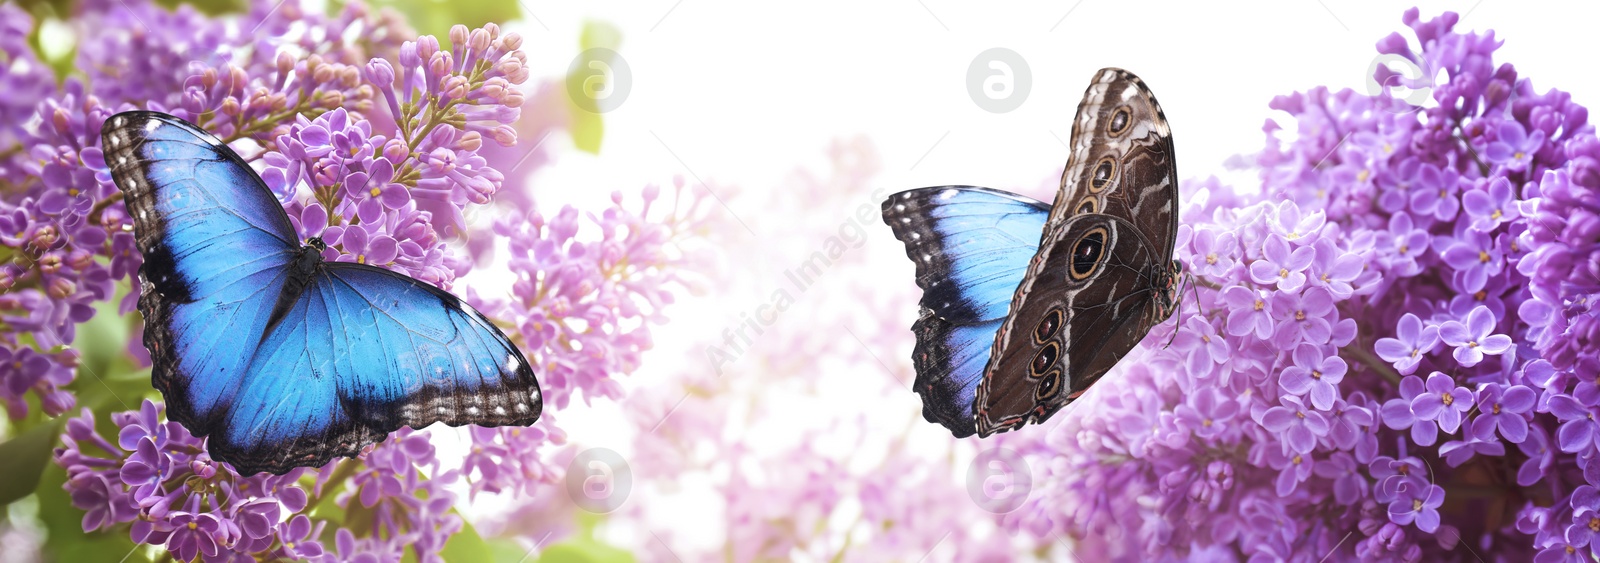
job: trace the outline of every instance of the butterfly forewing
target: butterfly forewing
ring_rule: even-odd
[[[1177,229],[1177,181],[1171,134],[1161,107],[1144,83],[1136,75],[1120,69],[1108,68],[1097,72],[1080,105],[1074,123],[1070,155],[1050,217],[1050,224],[1057,227],[1074,215],[1082,213],[1102,213],[1124,218],[1138,226],[1143,236],[1169,255]]]

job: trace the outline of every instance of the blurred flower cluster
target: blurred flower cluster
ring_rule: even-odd
[[[1051,540],[1014,542],[991,513],[973,501],[964,483],[974,443],[949,440],[948,433],[920,421],[918,400],[902,380],[911,371],[904,311],[913,310],[915,293],[862,272],[874,264],[900,264],[902,252],[878,219],[879,202],[890,193],[879,179],[880,155],[865,138],[835,141],[819,169],[800,168],[759,193],[717,183],[705,186],[733,205],[732,215],[719,213],[708,226],[730,264],[722,266],[716,295],[687,303],[712,323],[705,334],[673,335],[687,350],[680,362],[653,356],[651,373],[641,376],[624,401],[631,442],[632,491],[626,499],[609,497],[611,529],[649,530],[613,538],[643,560],[918,560],[1005,560],[1024,550],[1048,549]],[[492,525],[528,534],[549,528],[550,506],[530,502]],[[794,217],[780,225],[752,220],[747,227],[734,219],[744,209],[793,209]],[[697,519],[684,527],[682,506]],[[904,342],[906,354],[889,353]]]
[[[1509,64],[1496,64],[1494,33],[1459,33],[1453,12],[1424,21],[1413,8],[1403,17],[1416,41],[1395,33],[1378,43],[1379,53],[1403,58],[1422,71],[1411,77],[1380,70],[1379,83],[1431,89],[1432,102],[1415,108],[1383,91],[1373,95],[1322,89],[1281,97],[1270,104],[1299,123],[1292,133],[1267,122],[1268,146],[1252,160],[1261,171],[1262,191],[1242,194],[1214,180],[1185,183],[1177,255],[1195,274],[1197,288],[1173,321],[1153,329],[1136,361],[1089,392],[1076,412],[1026,446],[1040,491],[1004,521],[1009,528],[1078,537],[1077,552],[1091,559],[1233,558],[1244,559],[1476,560],[1477,553],[1491,550],[1506,560],[1587,561],[1600,552],[1592,530],[1600,523],[1600,444],[1596,290],[1600,264],[1600,146],[1584,109],[1559,90],[1539,92]]]
[[[463,458],[441,458],[426,433],[402,429],[359,457],[280,476],[244,476],[207,456],[205,442],[165,419],[147,384],[109,402],[130,412],[90,411],[111,405],[89,403],[65,423],[64,445],[53,453],[73,505],[84,512],[83,531],[122,529],[137,543],[163,546],[180,560],[305,558],[335,560],[438,560],[445,542],[465,525],[456,510],[459,493],[534,495],[563,475],[552,459],[567,440],[554,414],[580,389],[587,399],[620,397],[615,378],[635,371],[676,291],[690,289],[703,258],[685,249],[705,218],[703,201],[679,188],[665,197],[653,186],[591,214],[567,206],[551,217],[541,214],[531,193],[500,193],[547,161],[535,148],[517,148],[519,136],[535,133],[522,118],[525,97],[560,94],[559,88],[532,88],[520,37],[494,25],[452,27],[447,37],[417,36],[399,15],[350,2],[325,15],[293,1],[253,3],[244,14],[212,17],[182,5],[173,11],[146,0],[84,0],[61,17],[74,41],[70,71],[61,82],[28,41],[38,22],[15,4],[0,5],[0,64],[6,67],[0,113],[0,398],[14,424],[26,429],[73,410],[84,387],[104,384],[102,376],[79,380],[83,351],[69,345],[104,302],[123,297],[111,310],[130,315],[139,289],[132,225],[99,148],[101,125],[113,113],[134,109],[161,110],[198,124],[240,152],[278,196],[301,238],[320,237],[328,246],[323,258],[389,268],[465,295],[504,329],[535,363],[550,408],[541,422],[529,428],[469,428],[458,434],[470,449]],[[515,280],[462,283],[475,266],[507,262]],[[135,326],[128,350],[134,363],[145,362]],[[96,430],[96,415],[116,425],[109,440]],[[563,118],[536,117],[531,122],[559,128]],[[547,111],[560,105],[540,101],[529,106]]]

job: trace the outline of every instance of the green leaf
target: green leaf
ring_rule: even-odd
[[[602,114],[592,113],[580,108],[568,99],[568,108],[571,118],[571,125],[569,131],[576,148],[592,154],[599,154],[601,145],[604,135],[604,126]]]
[[[532,551],[521,544],[510,539],[496,538],[485,540],[492,555],[492,561],[499,563],[528,563]]]
[[[492,551],[488,543],[482,538],[471,524],[464,520],[462,529],[450,537],[440,553],[444,561],[453,563],[462,562],[486,562],[494,559]]]
[[[81,354],[77,378],[67,387],[77,395],[78,404],[90,408],[98,413],[138,409],[143,399],[155,396],[148,368],[138,368],[126,350],[130,340],[137,341],[143,337],[134,330],[138,325],[139,316],[119,314],[118,305],[131,288],[127,282],[119,283],[112,299],[95,303],[96,314],[88,321],[79,325],[71,346]]]
[[[550,545],[540,553],[539,563],[633,563],[635,559],[630,552],[591,539],[579,538]]]
[[[576,148],[592,154],[598,154],[604,137],[604,121],[602,115],[585,110],[573,103],[569,95],[567,106],[570,119],[569,132]],[[607,22],[590,21],[585,23],[579,42],[580,52],[595,48],[603,48],[617,51],[622,45],[622,34],[619,28]],[[568,83],[577,78],[569,74]]]
[[[60,423],[56,422],[39,426],[0,444],[0,475],[6,476],[0,482],[0,505],[7,505],[32,493],[37,489],[44,469],[51,459],[53,447],[60,432]]]
[[[594,48],[604,48],[618,51],[622,42],[622,34],[619,28],[607,22],[597,21],[588,21],[581,32],[580,39],[580,50],[586,50]]]
[[[605,518],[601,515],[578,513],[577,518],[578,530],[572,537],[544,548],[540,554],[539,563],[634,563],[635,559],[630,552],[605,543],[595,538],[595,530]]]
[[[453,25],[461,24],[473,29],[490,22],[501,23],[522,19],[522,14],[519,2],[495,0],[378,0],[372,4],[396,9],[405,15],[408,23],[417,28],[418,34],[435,36],[445,48],[449,48],[448,32]],[[330,3],[330,10],[333,4],[344,4],[341,2]]]
[[[156,3],[168,9],[174,9],[181,4],[187,4],[194,7],[202,13],[212,16],[241,12],[245,11],[246,5],[245,0],[156,0]]]

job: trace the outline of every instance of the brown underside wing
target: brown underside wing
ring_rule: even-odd
[[[1179,268],[1171,259],[1177,227],[1177,182],[1171,135],[1161,108],[1140,79],[1121,69],[1102,69],[1089,87],[1073,124],[1072,151],[1039,248],[1011,302],[1010,314],[1000,327],[973,405],[977,433],[984,436],[1043,420],[1088,389],[1139,342],[1153,325],[1165,320],[1172,311]]]

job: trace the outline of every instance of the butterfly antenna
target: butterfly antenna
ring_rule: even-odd
[[[1185,279],[1187,284],[1196,297],[1195,302],[1198,310],[1208,317],[1210,316],[1210,312],[1204,308],[1203,302],[1198,291],[1198,285],[1196,282],[1196,276],[1191,272],[1185,272]]]

